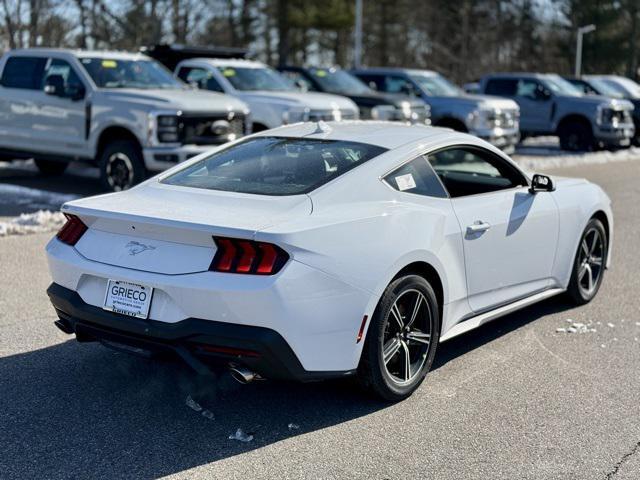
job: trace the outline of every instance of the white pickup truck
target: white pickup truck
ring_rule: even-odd
[[[82,160],[94,163],[100,168],[101,181],[106,189],[115,191],[124,190],[143,180],[150,172],[162,170],[218,145],[242,136],[250,130],[249,108],[242,101],[226,95],[194,90],[173,77],[170,71],[149,57],[140,54],[36,48],[9,51],[0,60],[0,160],[34,158],[36,165],[44,174],[62,174],[71,160]]]
[[[175,69],[175,75],[183,81],[202,89],[229,94],[245,102],[251,109],[254,132],[277,127],[286,124],[304,121],[358,119],[359,111],[355,103],[346,97],[331,94],[299,91],[293,83],[275,70],[260,62],[238,59],[193,58],[179,62]]]

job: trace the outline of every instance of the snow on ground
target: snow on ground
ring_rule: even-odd
[[[0,237],[15,235],[22,235],[26,234],[51,232],[59,230],[65,222],[65,218],[63,214],[59,212],[54,212],[46,210],[41,210],[34,213],[22,214],[17,217],[4,222],[0,222]]]
[[[25,211],[49,210],[58,211],[63,203],[76,199],[77,195],[59,193],[16,185],[0,183],[0,204],[10,204],[20,207]]]
[[[528,171],[533,171],[592,164],[600,164],[634,160],[640,160],[640,148],[634,147],[622,149],[615,151],[601,151],[582,153],[577,153],[562,151],[559,146],[557,137],[537,137],[525,139],[517,148],[513,158],[522,168]]]

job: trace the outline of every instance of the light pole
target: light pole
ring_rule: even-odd
[[[362,0],[356,0],[355,17],[355,24],[354,47],[354,68],[358,69],[361,67],[362,47]]]
[[[579,27],[577,31],[577,45],[576,49],[575,70],[575,76],[579,77],[581,73],[582,56],[583,36],[585,34],[592,32],[596,30],[596,26],[592,24],[581,27]]]

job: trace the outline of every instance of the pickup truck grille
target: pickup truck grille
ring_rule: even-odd
[[[211,116],[185,113],[180,118],[180,142],[184,144],[207,145],[215,145],[224,143],[244,135],[246,131],[245,119],[243,115],[233,114],[227,114]]]
[[[516,110],[501,110],[495,113],[495,125],[504,129],[508,129],[517,127],[518,119],[518,114]]]
[[[309,121],[317,121],[321,120],[326,121],[333,121],[337,119],[337,111],[333,110],[312,110],[309,115]],[[357,115],[355,111],[344,109],[339,110],[340,114],[340,120],[353,120],[357,119]]]

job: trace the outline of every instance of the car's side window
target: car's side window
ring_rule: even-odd
[[[486,94],[501,96],[506,96],[511,97],[516,95],[518,83],[518,79],[500,78],[496,78],[492,79],[488,79],[485,91]]]
[[[373,89],[373,90],[384,91],[384,77],[377,75],[373,75],[369,74],[367,75],[357,75],[360,80],[366,83],[369,87]]]
[[[406,78],[396,75],[389,75],[385,77],[385,82],[384,91],[390,93],[398,93],[406,95],[412,95],[416,92],[413,86]]]
[[[384,181],[398,191],[420,195],[441,198],[447,198],[447,193],[437,176],[424,157],[421,156],[403,165],[385,177]]]
[[[58,76],[62,78],[63,84],[65,91],[70,88],[79,88],[83,87],[83,84],[79,77],[71,65],[67,61],[59,59],[49,59],[46,65],[43,76],[41,88],[43,88],[51,77]]]
[[[452,198],[485,193],[506,189],[527,184],[526,180],[517,169],[489,151],[475,147],[454,147],[436,152],[428,155],[428,160]]]
[[[193,67],[182,67],[178,73],[178,77],[185,82],[189,84],[196,85],[198,88],[218,92],[225,92],[220,85],[210,72],[203,68]]]
[[[315,91],[316,89],[312,83],[300,72],[286,70],[281,72],[283,75],[296,84],[297,87],[302,88],[308,91]]]
[[[44,68],[47,62],[47,58],[43,57],[10,57],[7,61],[4,67],[0,83],[3,87],[10,88],[36,90],[40,90],[42,86]]]

